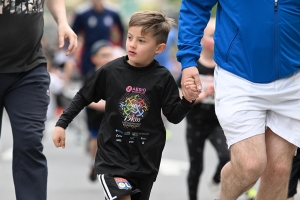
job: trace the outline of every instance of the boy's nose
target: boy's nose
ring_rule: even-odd
[[[134,41],[133,40],[130,44],[131,49],[132,48],[136,48],[136,42]]]

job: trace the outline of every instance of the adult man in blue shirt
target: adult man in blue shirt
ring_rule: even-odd
[[[216,113],[223,129],[231,152],[231,161],[222,168],[221,179],[221,200],[235,200],[248,189],[260,178],[260,185],[256,199],[261,200],[269,199],[276,200],[286,199],[289,175],[291,168],[292,158],[297,146],[300,146],[300,72],[300,30],[300,14],[299,10],[300,0],[267,0],[263,1],[257,0],[247,1],[225,0],[183,0],[180,11],[179,23],[178,60],[182,63],[183,73],[183,81],[189,77],[193,77],[200,91],[201,85],[196,65],[201,50],[200,41],[203,35],[203,30],[209,20],[212,7],[217,3],[216,30],[214,35],[215,43],[214,59],[218,65],[215,69]],[[183,93],[188,89],[183,87]]]

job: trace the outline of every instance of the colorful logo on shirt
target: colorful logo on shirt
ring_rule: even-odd
[[[132,187],[130,183],[125,179],[123,178],[116,177],[114,178],[119,189],[124,189],[129,190],[127,189],[132,189]]]
[[[149,108],[149,101],[147,97],[144,93],[145,90],[134,89],[130,86],[129,85],[126,89],[127,93],[125,93],[122,97],[119,102],[119,110],[124,119],[123,122],[123,126],[127,128],[136,128],[140,126],[141,124],[141,120],[147,115]],[[136,93],[136,91],[141,91],[141,93]]]
[[[129,86],[126,88],[126,92],[130,92],[134,93],[145,94],[146,92],[146,88],[142,88]]]

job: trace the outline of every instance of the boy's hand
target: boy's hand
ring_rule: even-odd
[[[188,88],[190,89],[186,90],[186,92],[184,96],[186,100],[189,100],[187,101],[191,102],[196,99],[193,97],[195,96],[195,92],[193,91],[197,91],[197,84],[196,86],[194,78],[187,78],[185,82],[183,83],[184,87]]]
[[[194,78],[187,78],[185,82],[184,81],[184,86],[187,88],[191,89],[193,91],[197,90],[197,84],[196,86]]]
[[[182,92],[185,98],[186,97],[192,95],[191,97],[192,99],[196,99],[199,95],[201,93],[202,87],[199,75],[199,71],[198,71],[197,67],[193,66],[186,68],[182,70],[181,87]],[[195,88],[191,88],[184,86],[184,84],[188,78],[190,78],[194,79],[195,84],[197,85],[196,90],[193,90],[191,94],[191,90]]]
[[[56,126],[53,134],[52,139],[54,143],[54,144],[57,148],[62,147],[64,150],[65,146],[65,129],[61,127],[57,126]]]

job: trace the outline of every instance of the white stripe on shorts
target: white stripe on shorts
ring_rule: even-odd
[[[115,195],[113,198],[110,192],[108,187],[107,186],[106,182],[104,178],[104,174],[100,174],[100,176],[98,173],[98,178],[100,182],[102,185],[103,190],[105,195],[105,198],[108,200],[113,200],[117,198]]]

